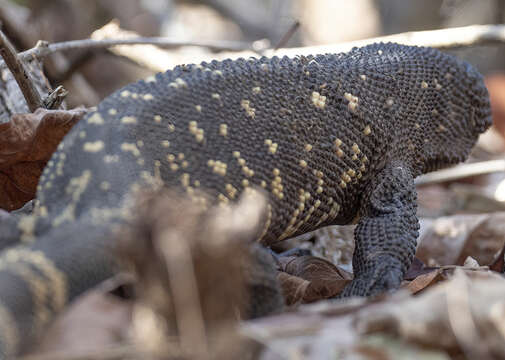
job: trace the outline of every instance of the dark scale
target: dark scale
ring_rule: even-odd
[[[198,190],[208,191],[217,202],[226,203],[236,200],[245,189],[260,188],[268,195],[270,214],[261,241],[266,245],[323,226],[358,221],[354,259],[355,280],[345,289],[343,295],[372,295],[398,286],[413,257],[418,231],[414,178],[422,173],[457,163],[465,159],[477,138],[491,123],[488,95],[480,74],[468,64],[433,49],[389,44],[375,44],[340,54],[319,55],[314,57],[244,59],[180,66],[150,80],[131,84],[108,97],[67,135],[40,182],[38,216],[18,225],[25,245],[11,249],[0,257],[0,302],[28,340],[47,324],[48,318],[38,317],[36,309],[22,275],[13,269],[24,261],[45,281],[61,281],[55,287],[63,303],[46,298],[50,319],[68,301],[113,273],[108,250],[112,224],[128,219],[132,193],[160,176],[165,185],[178,188],[205,206],[209,206],[198,196]],[[43,256],[48,261],[43,271],[36,266],[46,260],[32,260],[33,256]],[[17,347],[11,344],[8,352]]]

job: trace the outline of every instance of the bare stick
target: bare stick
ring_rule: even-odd
[[[467,177],[497,172],[505,172],[505,160],[492,160],[480,162],[464,164],[456,166],[452,168],[444,169],[423,175],[415,180],[416,185],[423,185],[455,180]]]
[[[179,41],[162,37],[136,37],[132,38],[112,39],[97,40],[93,39],[76,40],[51,44],[47,42],[41,41],[33,48],[20,53],[19,56],[23,59],[34,57],[37,58],[43,58],[55,52],[61,52],[79,49],[106,49],[114,46],[123,45],[154,45],[161,48],[170,49],[186,46],[191,46],[204,47],[214,51],[244,51],[248,50],[252,51],[253,47],[251,43],[228,41]]]
[[[291,39],[295,32],[299,29],[300,25],[300,21],[296,20],[286,33],[283,36],[274,48],[274,50],[278,50],[280,48],[284,47],[287,42]]]
[[[29,75],[20,59],[17,55],[13,46],[2,31],[0,31],[0,54],[4,60],[5,63],[13,75],[25,99],[30,111],[33,112],[38,108],[42,106],[42,101],[38,92],[30,79]]]

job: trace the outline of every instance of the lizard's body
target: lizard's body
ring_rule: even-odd
[[[179,67],[148,80],[131,84],[108,97],[91,113],[72,129],[46,167],[39,183],[37,216],[21,224],[23,245],[5,251],[0,258],[0,312],[10,312],[22,333],[34,328],[40,330],[53,313],[78,294],[111,275],[111,260],[107,248],[112,224],[124,221],[129,215],[132,195],[137,188],[162,180],[165,185],[179,188],[207,207],[195,190],[204,189],[222,204],[237,199],[242,191],[257,186],[268,194],[267,216],[259,238],[265,245],[330,224],[346,224],[358,219],[354,265],[356,279],[345,291],[346,295],[370,295],[398,285],[414,254],[418,228],[413,180],[419,174],[464,160],[478,137],[490,124],[488,97],[480,75],[467,64],[432,49],[386,44],[376,44],[344,54],[299,58],[237,60]],[[4,334],[2,348],[16,348]],[[47,294],[37,294],[36,286],[47,288]]]

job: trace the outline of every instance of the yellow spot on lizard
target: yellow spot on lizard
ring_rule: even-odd
[[[85,142],[83,146],[83,150],[87,152],[97,152],[103,149],[104,148],[104,144],[103,141],[97,141],[93,142]]]
[[[140,156],[140,152],[136,145],[137,144],[129,143],[122,143],[121,146],[121,150],[125,152],[130,152],[135,156]]]
[[[87,120],[88,123],[93,124],[100,125],[104,124],[104,120],[100,114],[101,113],[95,112],[94,114],[90,116]]]
[[[326,96],[322,96],[319,92],[314,92],[316,91],[312,92],[311,98],[312,102],[317,108],[324,109],[326,104]]]
[[[137,119],[135,117],[131,116],[125,116],[121,118],[121,123],[128,124],[135,124],[137,123]]]

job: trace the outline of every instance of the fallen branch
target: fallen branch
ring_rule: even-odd
[[[406,45],[428,46],[440,49],[444,49],[466,47],[480,45],[499,44],[505,42],[505,25],[500,24],[496,25],[492,24],[486,25],[475,25],[435,30],[420,31],[408,32],[361,40],[330,45],[313,46],[309,47],[285,49],[281,50],[279,54],[291,56],[298,55],[305,55],[323,53],[336,53],[348,51],[354,47],[358,47],[377,42],[394,42]]]
[[[13,46],[2,31],[0,31],[0,54],[4,60],[4,64],[9,68],[21,91],[31,112],[33,112],[38,108],[42,106],[42,100],[22,62],[22,59],[19,58]]]
[[[423,175],[415,180],[416,185],[423,185],[451,181],[467,177],[497,172],[505,172],[505,160],[493,160],[459,165],[452,168],[444,169]]]

